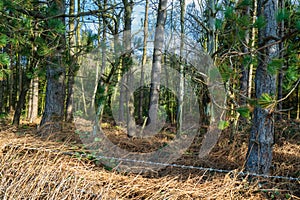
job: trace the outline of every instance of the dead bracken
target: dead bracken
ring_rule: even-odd
[[[211,173],[197,170],[187,170],[168,167],[157,172],[143,174],[123,173],[113,169],[108,170],[85,158],[80,159],[75,156],[67,155],[63,152],[80,152],[83,148],[78,144],[46,140],[32,135],[32,129],[28,126],[24,129],[18,129],[8,126],[2,126],[0,134],[0,165],[0,199],[231,199],[268,199],[272,197],[280,199],[299,199],[299,182],[294,181],[265,179],[260,178],[249,182],[247,178],[228,174]],[[224,145],[228,139],[226,131],[206,160],[195,161],[193,151],[197,148],[195,143],[176,163],[187,165],[215,167],[226,169],[236,169],[241,170],[246,147],[242,133],[238,133],[231,145]],[[276,145],[274,149],[274,164],[273,175],[280,175],[299,176],[299,169],[300,160],[299,153],[300,148],[297,139],[293,138],[281,144]],[[131,148],[129,142],[135,143],[134,148],[141,148],[146,142],[127,140],[121,146]],[[115,143],[122,139],[108,127],[106,132]],[[167,139],[161,137],[155,137],[154,144]]]

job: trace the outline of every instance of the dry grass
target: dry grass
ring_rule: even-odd
[[[169,168],[156,176],[150,177],[140,174],[126,174],[114,171],[109,171],[95,165],[87,160],[69,156],[62,152],[76,151],[77,147],[58,142],[45,141],[30,134],[31,130],[25,129],[28,134],[17,136],[20,131],[12,127],[7,127],[0,129],[0,199],[156,199],[271,199],[299,199],[299,182],[293,182],[273,180],[258,180],[255,182],[249,183],[245,178],[237,177],[232,174],[213,174],[206,172],[195,171]],[[275,163],[281,162],[281,168],[275,174],[296,174],[299,169],[299,145],[287,143],[287,144],[279,146],[275,149],[275,155],[287,154],[288,155],[293,154],[292,165],[288,158],[280,157],[281,161],[275,157]],[[231,149],[220,150],[223,144],[220,141],[218,145],[210,155],[213,160],[209,163],[202,163],[208,165],[216,165],[231,157],[233,164],[227,168],[230,168],[238,165],[242,162],[241,158],[244,150],[234,153]],[[198,164],[191,160],[192,156],[185,155],[179,163],[184,164]],[[239,142],[235,146],[245,148],[243,143]],[[223,150],[228,153],[226,159]],[[188,160],[183,161],[184,157]]]

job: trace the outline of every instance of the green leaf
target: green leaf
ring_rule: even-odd
[[[278,69],[279,69],[283,66],[284,60],[280,59],[274,59],[268,64],[267,68],[267,72],[268,70],[269,74],[274,75],[276,74]]]
[[[221,64],[219,71],[220,69],[220,73],[224,81],[227,82],[230,78],[233,73],[233,72],[232,68],[225,64],[223,64],[222,66]]]
[[[2,66],[9,65],[10,61],[10,57],[9,56],[7,53],[1,53],[0,56],[0,66]]]
[[[252,56],[248,55],[247,55],[243,57],[243,61],[242,61],[244,66],[249,66],[251,64],[252,60]]]
[[[263,93],[260,98],[259,97],[258,104],[263,108],[269,108],[275,105],[273,104],[277,101],[273,100],[273,99],[269,94],[265,93]]]
[[[5,75],[3,71],[1,69],[0,72],[0,81],[2,81],[3,80]]]
[[[285,20],[289,19],[290,15],[289,11],[286,9],[280,9],[277,14],[276,17],[277,22],[281,22]]]
[[[222,29],[223,21],[220,19],[216,19],[215,24],[215,26],[217,30],[221,30]]]
[[[240,107],[239,109],[238,107],[236,111],[239,113],[240,113],[241,116],[245,118],[249,118],[250,116],[250,111],[248,107]]]
[[[290,90],[293,86],[294,82],[299,78],[300,78],[300,75],[298,70],[299,70],[297,65],[290,65],[286,71],[285,73],[285,77],[284,84],[283,86],[286,91]]]
[[[242,7],[251,6],[252,5],[252,1],[250,0],[243,0],[239,3],[238,7]]]
[[[0,47],[4,47],[8,42],[8,37],[5,35],[1,34],[0,37]]]
[[[4,5],[3,1],[0,1],[0,11],[2,11],[4,6]]]
[[[238,20],[238,23],[243,26],[246,27],[248,27],[250,24],[250,20],[249,16],[245,15],[244,16],[240,16]]]
[[[53,34],[62,34],[64,33],[66,29],[65,30],[65,26],[61,20],[56,19],[52,19],[48,21],[49,27],[50,28],[56,32]]]
[[[52,53],[52,50],[49,48],[47,47],[49,46],[43,45],[39,47],[37,51],[38,55],[42,57],[48,55]]]
[[[218,125],[218,129],[222,130],[226,129],[229,125],[229,123],[230,122],[226,121],[221,120]]]
[[[27,71],[26,76],[28,79],[33,79],[34,77],[34,73],[30,72],[28,72]]]
[[[11,70],[9,69],[0,69],[0,80],[3,80],[5,76],[11,73]]]
[[[256,20],[254,24],[254,27],[257,28],[261,28],[265,26],[266,25],[266,21],[264,17],[263,16],[259,16]]]
[[[300,22],[299,19],[296,23],[296,27],[298,31],[299,30],[300,32]]]
[[[235,12],[233,7],[227,7],[224,14],[225,14],[225,18],[230,20],[234,20],[235,18]]]

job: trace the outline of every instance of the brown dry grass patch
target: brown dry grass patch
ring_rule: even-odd
[[[143,174],[125,174],[114,170],[110,171],[95,165],[86,159],[79,159],[74,156],[67,155],[63,152],[74,152],[83,150],[78,146],[67,143],[48,141],[43,140],[31,134],[32,130],[27,128],[22,130],[7,126],[0,128],[0,199],[156,199],[272,199],[299,199],[299,183],[285,180],[266,180],[258,179],[253,182],[248,182],[246,177],[239,177],[233,174],[221,174],[172,168],[168,168],[151,177]],[[231,169],[236,168],[241,168],[246,147],[243,136],[232,144],[228,145],[225,134],[209,156],[209,160],[201,161],[195,160],[196,156],[192,154],[193,148],[178,161],[179,164],[214,167]],[[286,142],[275,147],[274,163],[280,164],[273,175],[296,175],[299,170],[299,145],[292,142]],[[120,145],[132,147],[128,143],[138,141],[128,140]],[[118,143],[118,139],[114,138],[114,142]],[[111,129],[111,138],[114,133]]]

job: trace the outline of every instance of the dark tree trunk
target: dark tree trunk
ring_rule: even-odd
[[[241,95],[240,100],[240,104],[242,105],[246,104],[246,99],[248,96],[248,89],[249,73],[248,66],[245,66],[248,64],[242,64],[240,68],[241,72],[240,85],[240,93]],[[248,47],[250,34],[249,36],[249,30],[246,31],[245,40],[245,44],[248,46],[244,46],[243,49],[243,53],[247,54],[249,52]],[[250,17],[250,8],[248,5],[245,10],[242,14]]]
[[[4,92],[4,83],[3,85],[4,81],[2,80],[0,80],[0,113],[2,113],[4,109],[3,108],[4,103],[3,105],[4,102],[3,101],[4,94],[3,96]]]
[[[18,126],[20,122],[20,118],[22,113],[22,111],[25,105],[26,101],[26,96],[30,86],[31,79],[26,76],[26,74],[23,74],[22,77],[22,88],[20,88],[21,90],[17,104],[14,114],[13,121],[13,125],[14,125]],[[26,73],[25,71],[24,73]]]
[[[64,119],[65,97],[65,68],[64,64],[63,53],[65,48],[65,38],[64,34],[60,33],[56,33],[58,38],[59,38],[60,42],[56,49],[55,55],[49,58],[47,69],[47,78],[46,97],[45,108],[42,119],[40,125],[42,129],[41,136],[47,136],[53,133],[61,131],[62,126],[61,125]],[[55,14],[60,14],[65,12],[65,0],[57,0],[55,1],[50,1],[57,9]],[[62,20],[62,23],[66,23],[64,18],[61,18],[56,20]]]
[[[9,88],[8,88],[10,83],[9,82],[8,76],[4,79],[3,84],[3,91],[4,89],[3,95],[4,111],[7,113],[9,113],[9,97],[8,99],[9,93]]]
[[[76,48],[74,47],[76,42],[76,38],[75,31],[76,33],[75,26],[75,21],[73,17],[69,17],[69,32],[70,30],[69,37],[69,64],[68,68],[67,85],[66,106],[65,120],[68,122],[72,122],[73,120],[73,89],[75,81],[75,74],[78,69],[77,64],[77,56],[74,56]],[[69,13],[71,15],[73,15],[75,10],[75,0],[70,0],[70,4]]]
[[[47,125],[53,126],[53,130],[57,131],[61,130],[61,122],[63,121],[64,117],[64,112],[65,82],[65,71],[60,62],[58,61],[61,59],[58,55],[56,62],[59,66],[55,66],[51,65],[47,67],[47,78],[46,99],[45,108],[43,116],[41,122],[40,126]]]
[[[259,61],[256,72],[255,83],[255,94],[258,99],[265,93],[271,95],[276,94],[276,76],[269,73],[267,69],[269,63],[278,56],[278,45],[272,43],[276,42],[273,38],[277,38],[277,30],[276,15],[278,3],[278,0],[258,0],[258,16],[263,16],[266,21],[266,25],[259,29],[258,35],[259,41],[259,48],[265,45],[269,45],[269,46],[260,50],[258,59]],[[272,109],[264,108],[257,106],[254,111],[254,115],[247,155],[246,168],[247,172],[255,173],[268,174],[269,172],[272,160],[272,148],[274,141],[274,115]]]
[[[283,66],[281,66],[280,70],[279,68],[278,79],[278,86],[277,84],[278,89],[277,96],[278,100],[282,99],[283,95]],[[284,27],[284,20],[280,22],[279,26],[279,30],[280,38],[283,38],[285,34]],[[279,45],[279,57],[282,59],[284,59],[284,42],[280,42]],[[279,0],[279,5],[280,9],[284,9],[284,0]],[[278,109],[279,111],[282,110],[282,102],[281,100],[278,104]],[[280,120],[282,119],[282,115],[280,111],[277,116],[277,119]]]
[[[148,30],[148,22],[149,4],[149,0],[146,0],[145,5],[145,13],[144,26],[144,30],[143,47],[142,63],[141,68],[141,74],[140,85],[143,85],[144,83],[144,71],[147,60],[147,48]],[[143,105],[144,93],[144,89],[141,89],[139,98],[138,111],[138,120],[141,125],[143,122]]]

